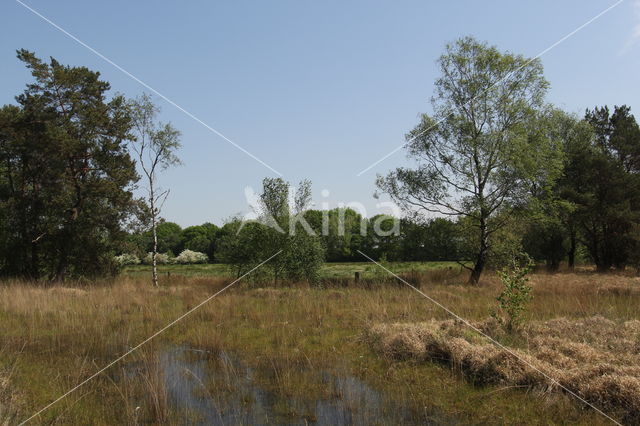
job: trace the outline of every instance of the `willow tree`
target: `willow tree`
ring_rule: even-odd
[[[491,246],[491,236],[502,227],[509,208],[526,201],[528,185],[540,177],[551,175],[549,168],[557,164],[556,145],[548,136],[543,124],[546,112],[544,99],[548,84],[543,75],[543,68],[539,60],[499,51],[494,47],[467,37],[447,46],[445,52],[438,60],[442,76],[435,81],[435,93],[432,99],[433,114],[422,114],[420,123],[406,136],[408,155],[416,164],[416,168],[399,168],[384,177],[378,176],[377,186],[408,210],[464,218],[463,222],[470,225],[474,234],[472,251],[473,261],[469,282],[477,284],[486,265]]]

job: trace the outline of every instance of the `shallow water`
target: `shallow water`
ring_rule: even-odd
[[[407,408],[392,403],[380,393],[356,377],[328,372],[309,372],[303,374],[317,374],[332,390],[330,397],[319,399],[300,397],[279,397],[260,386],[255,377],[255,371],[233,356],[225,352],[215,354],[183,347],[171,347],[160,354],[160,363],[172,411],[178,413],[177,421],[184,424],[209,425],[249,424],[254,425],[279,424],[303,425],[312,423],[322,425],[419,424],[443,424],[433,420],[433,416],[413,412]]]

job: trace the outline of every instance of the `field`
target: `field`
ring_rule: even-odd
[[[611,421],[507,357],[416,292],[387,279],[369,263],[327,265],[323,270],[324,285],[319,288],[302,284],[280,288],[258,287],[246,278],[31,420],[33,424],[238,424],[271,423],[442,424],[607,424]],[[14,424],[24,420],[229,283],[228,270],[219,265],[166,267],[160,289],[151,288],[142,267],[129,268],[114,282],[88,287],[40,287],[24,282],[4,282],[0,289],[0,423]],[[635,424],[640,394],[637,363],[640,344],[640,279],[623,275],[599,275],[589,272],[532,275],[533,300],[521,334],[502,334],[489,316],[501,287],[495,276],[488,274],[479,287],[464,286],[465,276],[455,264],[402,264],[388,266],[438,301],[530,359],[561,382],[619,421]],[[351,278],[359,270],[363,280],[356,286]]]
[[[359,272],[362,278],[374,278],[382,275],[379,267],[369,262],[352,262],[338,263],[326,263],[320,270],[320,279],[350,279],[354,277],[355,272]],[[166,276],[177,275],[189,277],[234,277],[234,271],[228,265],[216,263],[216,264],[182,265],[159,265],[158,270],[160,275]],[[390,268],[395,273],[404,273],[413,271],[422,272],[437,269],[460,269],[460,265],[455,262],[395,262],[384,265]],[[125,268],[123,275],[134,277],[144,277],[150,275],[150,265],[133,265]]]

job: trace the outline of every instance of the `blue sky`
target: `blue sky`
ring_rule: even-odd
[[[438,71],[435,61],[447,43],[467,34],[514,52],[533,57],[602,11],[616,1],[463,1],[441,2],[411,1],[386,2],[236,1],[231,2],[65,1],[24,0],[30,6],[279,171],[292,183],[308,177],[314,184],[314,199],[334,207],[340,202],[362,202],[371,216],[378,212],[373,194],[376,173],[384,173],[406,161],[402,150],[357,178],[356,174],[404,142],[404,134],[416,124],[419,112],[430,112],[429,100]],[[548,100],[578,114],[595,105],[628,104],[640,119],[640,3],[627,0],[541,57],[551,86]],[[184,226],[210,221],[220,223],[229,216],[248,211],[243,188],[250,186],[259,189],[262,178],[275,174],[165,101],[157,98],[164,121],[171,121],[183,134],[180,155],[185,165],[162,174],[161,183],[172,190],[162,215]],[[15,57],[15,49],[26,48],[45,58],[52,56],[64,64],[83,65],[100,72],[114,90],[132,97],[146,90],[141,85],[12,0],[4,0],[0,8],[0,103],[12,103],[31,76]],[[322,189],[331,191],[328,197],[320,196]]]

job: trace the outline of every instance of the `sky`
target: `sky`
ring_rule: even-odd
[[[431,111],[429,100],[439,71],[436,62],[446,44],[468,34],[505,50],[531,57],[540,54],[613,4],[612,0],[493,1],[489,2],[467,1],[434,2],[420,1],[199,1],[179,2],[137,1],[66,1],[24,0],[24,3],[113,62],[106,61],[16,1],[4,0],[0,6],[0,104],[12,103],[32,77],[15,56],[16,49],[25,48],[44,58],[55,57],[60,63],[90,67],[111,83],[112,90],[132,97],[155,89],[172,103],[155,94],[155,100],[161,108],[161,121],[170,122],[182,132],[182,147],[178,154],[185,165],[165,171],[160,178],[162,187],[172,190],[161,215],[185,227],[208,221],[219,224],[230,217],[250,211],[244,191],[248,186],[259,192],[263,177],[277,177],[276,171],[294,185],[302,179],[311,179],[316,207],[336,207],[341,203],[361,203],[369,216],[390,211],[374,198],[376,174],[383,174],[408,162],[402,149],[359,176],[360,172],[404,143],[404,135],[418,123],[418,114]],[[587,107],[629,104],[640,120],[640,1],[626,0],[540,56],[551,85],[547,100],[567,110],[582,115]]]

